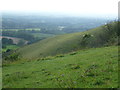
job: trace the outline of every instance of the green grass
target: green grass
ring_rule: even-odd
[[[81,49],[80,42],[80,41],[84,34],[88,33],[90,34],[97,35],[101,33],[103,28],[102,27],[98,27],[100,28],[97,28],[83,32],[68,34],[54,36],[40,41],[36,43],[30,45],[24,46],[26,47],[21,48],[17,51],[22,57],[30,59],[34,59],[42,57],[54,55],[67,53],[73,51],[79,50]]]
[[[5,49],[4,47],[2,50],[2,52],[6,52],[7,48],[8,49],[14,50],[20,47],[16,45],[7,45]]]
[[[0,31],[16,31],[25,30],[32,31],[33,30],[38,31],[42,30],[39,28],[28,28],[24,29],[0,29]]]
[[[118,86],[118,47],[116,46],[110,46],[112,47],[94,48],[83,50],[78,51],[67,54],[61,54],[53,57],[51,56],[45,58],[32,60],[31,61],[27,60],[22,60],[14,62],[13,62],[10,64],[5,64],[3,67],[3,88],[117,88]]]
[[[117,45],[118,42],[116,33],[117,29],[116,30],[117,26],[117,22],[115,23],[113,22],[109,24],[112,28],[113,29],[108,30],[107,26],[105,25],[89,30],[83,32],[79,32],[75,33],[67,34],[58,35],[44,39],[30,45],[27,45],[23,47],[18,49],[17,53],[19,53],[22,58],[33,59],[31,60],[44,57],[49,56],[53,56],[59,54],[65,54],[70,52],[79,50],[84,49],[85,43],[84,45],[85,41],[84,42],[83,38],[85,34],[88,35],[86,34],[90,35],[90,37],[88,41],[89,41],[89,45],[85,47],[90,47],[90,48],[94,46],[94,47],[98,47],[110,45]],[[35,35],[37,36],[41,36],[43,37],[44,35],[40,35],[40,33]],[[81,44],[82,40],[83,40],[83,44]],[[45,35],[45,38],[47,36],[49,35]],[[109,33],[112,32],[114,33]],[[114,39],[113,37],[114,34]],[[115,42],[117,43],[114,43]]]
[[[2,67],[1,68],[2,64],[0,60],[0,89],[2,89]],[[1,60],[1,59],[0,59]]]
[[[55,35],[51,34],[47,34],[41,33],[33,33],[31,34],[35,36],[33,37],[41,38],[39,39],[47,38]]]

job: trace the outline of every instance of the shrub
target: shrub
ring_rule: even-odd
[[[64,55],[60,54],[62,55],[56,55],[56,57],[64,57]]]
[[[118,35],[119,31],[119,24],[118,26],[119,22],[120,21],[114,21],[116,22],[111,22],[106,24],[104,28],[104,31],[105,37],[102,39],[107,41],[105,42],[109,45],[113,45],[118,44],[118,39],[119,33]]]
[[[84,34],[86,35],[83,35],[83,37],[80,43],[80,44],[82,47],[86,47],[89,46],[90,42],[92,39],[92,35],[88,34]]]
[[[2,45],[2,48],[6,48],[6,45]]]
[[[106,25],[102,26],[102,27],[99,31],[98,29],[98,33],[94,33],[93,36],[89,34],[82,35],[84,36],[82,38],[80,44],[82,47],[82,48],[97,47],[105,46],[116,45],[120,45],[120,40],[118,38],[120,34],[118,33],[120,33],[119,28],[120,28],[119,21],[116,21],[108,23]]]
[[[11,50],[12,49],[7,49],[6,52],[10,52]]]
[[[5,60],[15,61],[20,59],[19,54],[15,53],[14,53],[10,55],[5,57]]]
[[[13,44],[13,40],[11,39],[6,38],[2,38],[2,44],[5,45],[12,45]]]

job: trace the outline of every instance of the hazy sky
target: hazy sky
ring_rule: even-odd
[[[11,11],[9,10],[18,11],[31,11],[48,12],[54,12],[65,13],[82,14],[84,15],[85,14],[103,15],[107,14],[112,15],[117,15],[118,9],[118,1],[120,0],[0,0],[0,11]]]

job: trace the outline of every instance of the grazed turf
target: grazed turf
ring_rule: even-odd
[[[66,87],[79,88],[117,88],[118,86],[118,47],[116,46],[110,46],[112,47],[94,48],[88,49],[70,53],[68,54],[62,55],[58,55],[54,57],[49,57],[41,59],[33,60],[29,61],[25,60],[21,61],[17,61],[10,64],[5,64],[7,65],[3,66],[3,87],[6,88],[56,88]]]

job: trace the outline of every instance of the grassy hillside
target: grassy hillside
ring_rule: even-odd
[[[7,45],[6,48],[2,48],[2,52],[6,52],[8,49],[15,50],[20,47],[16,45]]]
[[[50,34],[38,33],[32,33],[32,34],[35,38],[44,39],[49,37],[56,36],[54,34]]]
[[[70,52],[70,51],[79,49],[80,47],[80,40],[83,34],[89,32],[95,31],[96,30],[93,30],[84,32],[69,34],[61,35],[46,39],[41,41],[28,46],[26,46],[18,50],[17,50],[23,57],[27,58],[31,58],[31,59],[43,56],[56,55],[54,54],[65,53]],[[97,31],[96,32],[97,34]]]
[[[82,32],[69,34],[60,35],[49,38],[46,39],[38,42],[21,48],[16,51],[24,58],[33,59],[34,59],[42,57],[54,55],[67,53],[73,51],[79,50],[85,48],[84,46],[85,46],[84,44],[87,43],[88,43],[87,47],[89,48],[90,47],[99,47],[103,46],[109,42],[108,40],[112,37],[113,41],[115,39],[112,36],[113,33],[110,31],[106,29],[108,29],[107,24],[106,26],[102,26],[94,29]],[[91,36],[86,40],[88,41],[83,40],[84,36],[88,34],[89,35]],[[109,24],[114,26],[116,27],[115,25],[117,24],[113,23],[111,24]],[[108,33],[111,32],[112,34]],[[110,44],[111,42],[113,46],[113,44],[111,41]],[[82,43],[81,45],[81,41]],[[82,44],[83,44],[83,47],[82,45]],[[117,42],[117,39],[116,40]]]
[[[103,88],[101,87],[108,88],[117,88],[118,86],[118,47],[116,46],[110,46],[112,47],[95,48],[87,49],[78,51],[63,55],[58,55],[54,57],[48,57],[41,59],[35,59],[31,61],[29,59],[28,61],[24,60],[12,62],[11,64],[7,64],[3,66],[3,88],[56,88],[62,88],[66,87],[71,88]],[[78,37],[83,33],[76,33],[74,34],[62,36],[63,37],[59,36],[56,38],[63,38],[66,40],[65,41],[74,36],[74,35]],[[33,54],[31,49],[30,48],[31,46],[27,47],[26,47],[22,50],[29,49],[30,49],[31,53]],[[48,39],[43,41],[38,43],[46,42],[52,39],[50,38]],[[54,41],[51,42],[55,44],[56,45],[60,45],[54,42],[56,40],[54,37]],[[63,44],[65,43],[63,39],[59,39],[61,40],[57,42],[64,42]],[[52,51],[52,47],[50,44],[49,46]],[[73,44],[75,43],[76,38],[73,39],[75,39]],[[33,48],[37,48],[39,46],[37,46]],[[69,38],[64,38],[67,36]],[[33,45],[37,45],[37,43]],[[39,50],[35,52],[37,53]],[[45,50],[45,49],[46,48],[42,49]],[[26,54],[27,52],[27,51],[25,52]],[[29,54],[25,55],[27,56]]]
[[[0,64],[0,89],[2,89],[2,68]],[[0,63],[1,65],[1,60]]]

